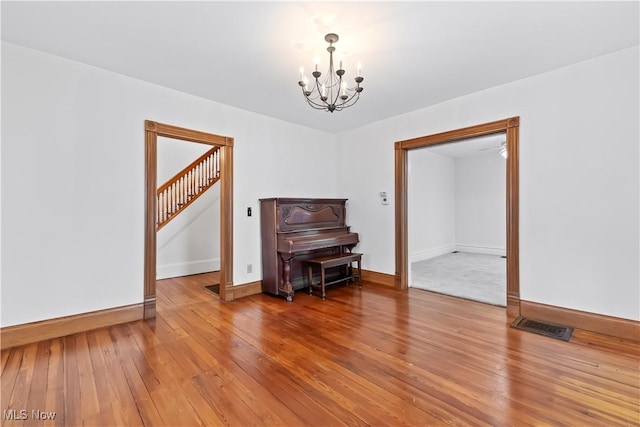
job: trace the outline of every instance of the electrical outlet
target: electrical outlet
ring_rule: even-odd
[[[252,264],[247,264],[247,273],[252,273]]]

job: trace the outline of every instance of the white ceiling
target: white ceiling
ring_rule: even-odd
[[[333,133],[337,133],[474,92],[639,44],[639,2],[350,2],[88,2],[2,2],[2,40],[51,53],[240,108]],[[328,57],[324,35],[328,32],[339,33],[338,51],[343,53],[348,79],[353,77],[357,61],[361,61],[364,91],[357,106],[333,114],[311,109],[304,101],[298,85],[300,66],[311,69],[315,55],[322,60],[319,70],[324,73]]]
[[[492,153],[498,156],[500,148],[506,141],[506,133],[502,133],[478,137],[471,138],[459,141],[421,148],[420,150],[425,150],[449,157],[457,158],[470,157]]]

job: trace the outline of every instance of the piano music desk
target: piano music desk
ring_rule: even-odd
[[[345,281],[350,281],[354,280],[355,276],[353,273],[352,263],[357,261],[358,276],[359,286],[362,287],[361,274],[361,260],[362,254],[358,253],[344,253],[337,255],[333,255],[310,259],[305,261],[308,265],[308,272],[309,294],[312,295],[313,287],[320,287],[322,292],[322,299],[324,300],[326,295],[325,288],[328,285]],[[340,266],[347,266],[347,275],[327,283],[325,280],[325,271],[326,269]],[[313,282],[313,266],[320,266],[320,282],[315,284]]]

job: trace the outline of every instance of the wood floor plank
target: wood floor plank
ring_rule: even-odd
[[[86,333],[94,374],[97,394],[100,406],[99,420],[106,420],[114,425],[143,425],[142,419],[139,412],[120,362],[115,355],[115,350],[108,331],[104,329],[100,329]]]
[[[173,426],[177,425],[228,426],[376,426],[381,425],[548,426],[640,426],[640,344],[576,329],[569,343],[510,328],[505,309],[414,289],[403,292],[365,282],[362,287],[334,285],[327,289],[327,300],[298,291],[292,303],[263,293],[225,303],[203,286],[218,282],[218,273],[205,274],[158,281],[157,317],[1,351],[2,409],[44,409],[59,413],[52,421],[2,419],[2,426],[57,425]]]
[[[0,375],[3,373],[8,362],[9,358],[10,352],[1,352],[0,355]]]
[[[48,386],[48,376],[50,353],[49,349],[50,345],[50,341],[43,341],[34,345],[37,347],[33,368],[33,376],[30,384],[28,400],[25,408],[37,411],[36,414],[42,412],[47,413],[48,409],[46,406],[46,393]],[[26,421],[24,425],[29,426],[41,425],[42,423],[38,416],[34,417],[31,411],[30,416]]]
[[[126,385],[130,389],[132,397],[143,425],[148,426],[154,426],[164,425],[162,418],[157,409],[156,404],[149,392],[149,388],[153,389],[159,385],[153,377],[144,374],[144,369],[140,370],[134,360],[139,360],[144,358],[138,351],[138,347],[129,333],[127,325],[117,325],[109,330],[110,338],[114,345],[114,352],[116,360],[119,362],[126,380]],[[145,383],[143,377],[152,378],[149,382]]]
[[[88,341],[87,340],[87,333],[81,333],[76,335],[76,369],[78,370],[79,382],[79,386],[81,394],[82,415],[85,423],[94,424],[94,420],[99,419],[100,409],[100,401],[98,397],[97,385],[98,379],[95,375],[95,371],[91,360]]]
[[[39,346],[37,343],[20,347],[20,361],[18,374],[15,378],[15,382],[7,407],[14,410],[24,412],[26,418],[23,420],[28,422],[31,415],[31,409],[39,409],[37,408],[28,408],[29,395],[31,388],[36,362],[37,351]],[[7,426],[16,425],[26,425],[23,423],[17,424],[12,420],[6,424]],[[2,406],[5,406],[4,401]]]
[[[111,378],[119,376],[119,370],[114,368],[109,362],[110,345],[98,339],[98,335],[102,333],[109,333],[104,330],[86,332],[90,360],[92,368],[98,406],[98,412],[95,418],[102,421],[108,425],[121,425],[123,419],[119,414],[125,411],[120,411],[119,399],[116,390],[112,389]],[[114,411],[114,407],[118,409]]]
[[[63,346],[64,382],[63,388],[64,392],[64,411],[65,425],[70,426],[80,426],[85,425],[82,414],[82,390],[81,392],[79,373],[77,368],[76,335],[61,338]]]
[[[3,359],[6,358],[5,367],[2,373],[0,384],[0,402],[2,402],[2,407],[3,411],[6,410],[17,409],[10,405],[11,398],[16,384],[16,381],[20,368],[21,357],[24,350],[24,346],[3,350]],[[3,421],[7,421],[6,415],[2,417]]]
[[[45,396],[46,400],[45,406],[46,410],[55,414],[55,418],[45,421],[44,426],[65,426],[65,421],[64,410],[65,404],[64,379],[63,346],[62,339],[50,340],[48,348],[49,352],[49,363],[47,373],[47,387]]]

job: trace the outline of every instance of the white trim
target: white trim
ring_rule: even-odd
[[[457,244],[454,249],[460,252],[475,253],[502,256],[506,256],[506,248],[490,247],[471,245],[467,245]]]
[[[191,261],[161,265],[157,265],[156,270],[156,279],[162,279],[185,276],[195,274],[220,270],[220,258],[213,258],[215,259],[210,259]]]
[[[447,245],[445,246],[436,247],[414,253],[409,255],[409,263],[412,263],[429,259],[449,253],[450,253],[456,250],[456,245]]]

